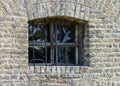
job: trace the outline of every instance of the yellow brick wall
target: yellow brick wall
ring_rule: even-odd
[[[26,2],[25,4],[24,0],[0,0],[0,85],[3,86],[84,86],[119,86],[120,84],[120,1],[118,0],[25,0]],[[47,17],[57,17],[55,16],[59,16],[64,18],[69,17],[76,20],[84,20],[88,22],[88,24],[87,29],[89,33],[85,34],[89,36],[89,47],[84,48],[89,51],[89,57],[88,57],[90,62],[89,66],[66,66],[68,67],[62,66],[36,66],[35,68],[31,66],[28,66],[28,28],[27,24],[29,20],[40,19]],[[82,7],[80,12],[80,6]],[[27,4],[27,8],[26,10],[26,6]],[[35,4],[38,3],[40,4]]]

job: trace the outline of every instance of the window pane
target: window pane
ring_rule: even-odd
[[[58,61],[58,65],[68,65],[75,64],[75,58],[76,60],[75,51],[75,47],[65,47],[59,46],[59,47],[55,49],[55,59],[56,65]]]
[[[49,39],[50,35],[49,24],[37,24],[32,26],[30,24],[29,29],[29,42],[34,43],[46,42],[44,41],[48,42],[51,40],[49,40],[50,38]]]
[[[50,61],[50,49],[48,46],[47,48],[38,46],[30,46],[29,49],[29,63],[47,63],[45,62],[49,63]]]
[[[75,42],[75,25],[69,24],[59,25],[61,24],[55,24],[55,30],[54,28],[55,36],[55,42],[60,43],[60,42],[65,43],[71,43]]]

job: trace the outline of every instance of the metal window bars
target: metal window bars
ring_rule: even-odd
[[[33,63],[34,67],[35,65],[35,63],[42,63],[47,64],[47,43],[46,42],[48,41],[46,37],[47,35],[46,26],[43,25],[47,25],[45,23],[44,24],[40,24],[43,26],[39,27],[39,24],[33,25],[31,26],[30,24],[29,29],[29,33],[30,31],[31,30],[32,31],[31,34],[29,34],[29,46],[30,44],[29,49],[29,63]],[[42,50],[40,52],[40,48],[41,46]],[[30,49],[31,47],[33,51],[31,53],[31,49]],[[32,30],[30,29],[32,28]],[[42,45],[39,45],[40,44]]]
[[[82,51],[80,44],[78,40],[82,40],[82,36],[80,37],[79,38],[79,34],[82,34],[84,28],[78,29],[78,25],[77,24],[73,24],[68,22],[63,22],[63,20],[59,22],[59,18],[57,23],[57,21],[55,22],[43,23],[39,23],[39,22],[35,24],[35,23],[32,24],[31,22],[29,25],[29,61],[30,65],[31,63],[35,66],[36,65],[79,65],[79,55],[80,51]],[[81,33],[79,33],[79,29],[80,30]]]

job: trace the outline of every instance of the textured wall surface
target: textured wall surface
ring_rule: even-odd
[[[27,8],[27,12],[24,0],[0,0],[0,85],[3,86],[84,86],[120,86],[120,1],[118,0],[26,0]],[[88,34],[89,36],[89,48],[85,48],[85,49],[89,49],[89,53],[90,65],[88,66],[66,66],[68,67],[62,66],[43,66],[45,67],[35,66],[37,67],[28,66],[28,36],[27,21],[30,20],[37,19],[45,17],[50,17],[52,16],[61,16],[66,17],[64,16],[72,17],[76,19],[80,19],[88,21],[88,25],[87,28],[89,32]],[[28,15],[28,19],[27,18],[27,13]]]
[[[21,0],[0,0],[0,86],[23,86],[27,85],[27,80],[26,76],[27,72],[28,58],[27,50],[28,42],[27,25],[27,18],[25,6],[23,1]]]
[[[28,12],[29,20],[35,19],[37,18],[41,18],[49,16],[68,16],[82,19],[87,20],[89,19],[89,15],[91,10],[90,2],[84,3],[84,0],[79,0],[81,1],[77,0],[76,1],[74,0],[26,0],[27,5],[28,9],[27,8]]]

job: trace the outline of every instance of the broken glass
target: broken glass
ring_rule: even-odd
[[[63,41],[63,43],[68,41],[72,38],[69,37],[70,31],[68,31],[64,36],[62,43]]]
[[[74,37],[77,37],[76,30],[76,25],[73,24],[68,22],[64,23],[60,21],[61,22],[55,22],[57,23],[52,22],[47,24],[45,23],[35,22],[31,22],[34,24],[30,25],[29,26],[29,63],[44,63],[43,66],[46,63],[50,63],[50,65],[54,64],[59,65],[72,65],[76,64],[77,61],[76,56],[78,59],[78,56],[76,52],[78,52],[77,49],[76,38]]]
[[[71,43],[75,42],[75,29],[74,25],[55,25],[55,42],[60,43]]]
[[[50,31],[49,30],[49,25],[46,25],[41,24],[32,26],[30,24],[29,29],[29,39],[30,41],[28,42],[33,43],[35,43],[46,42],[44,41],[48,42],[49,40]]]

